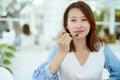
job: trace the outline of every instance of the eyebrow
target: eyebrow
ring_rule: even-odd
[[[81,16],[80,18],[87,18],[85,16]],[[71,16],[73,17],[69,17],[72,18],[78,18],[75,16]]]

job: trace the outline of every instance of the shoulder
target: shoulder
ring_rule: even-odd
[[[110,56],[112,56],[112,54],[114,54],[110,47],[106,44],[104,46],[104,54],[107,58],[108,54]]]
[[[119,58],[118,57],[107,44],[106,46],[105,44],[104,49],[104,53],[105,59],[107,62],[108,64],[109,60],[111,62],[119,62]]]

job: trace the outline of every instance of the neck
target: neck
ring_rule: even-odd
[[[74,44],[77,52],[79,51],[83,51],[83,50],[87,49],[86,40],[86,38],[82,38],[84,39],[73,39]]]

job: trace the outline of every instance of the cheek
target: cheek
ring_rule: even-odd
[[[76,24],[70,21],[68,21],[67,25],[70,27],[74,27]]]
[[[67,27],[67,28],[69,31],[72,27],[71,23],[68,22]]]
[[[74,29],[75,28],[75,24],[71,23],[68,23],[68,29]]]
[[[90,28],[91,28],[89,23],[88,22],[85,24],[83,25],[86,26],[86,29],[90,30]]]
[[[87,28],[89,31],[90,29],[90,25],[88,23]]]
[[[86,30],[88,34],[90,31],[90,25],[86,27]]]
[[[89,32],[91,28],[89,24],[88,28]]]
[[[75,28],[71,25],[69,24],[68,23],[67,28],[72,35],[74,29],[72,28]]]
[[[70,33],[72,33],[74,29],[74,26],[72,25],[68,25],[67,28],[68,29]]]

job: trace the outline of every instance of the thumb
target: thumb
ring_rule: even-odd
[[[59,31],[58,35],[57,33],[57,38],[62,36],[62,35],[66,33],[66,31],[64,27],[62,27],[61,31]]]

